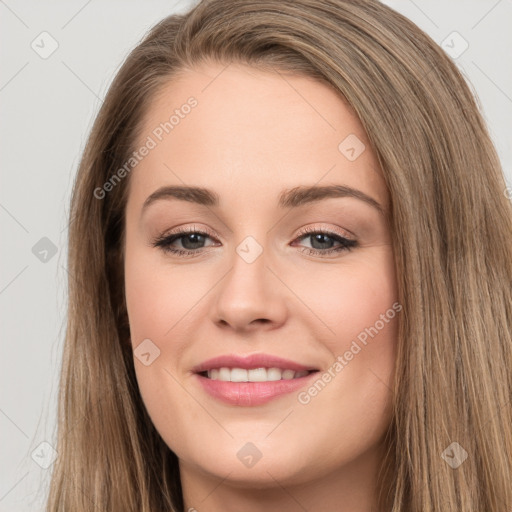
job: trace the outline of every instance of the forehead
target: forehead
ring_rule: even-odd
[[[312,78],[262,70],[239,64],[222,65],[209,63],[183,72],[175,79],[171,79],[152,100],[146,113],[136,146],[151,145],[150,149],[131,174],[131,188],[142,200],[156,188],[168,184],[185,184],[198,185],[216,190],[222,195],[235,193],[242,202],[261,193],[260,197],[277,196],[279,190],[299,185],[340,184],[358,188],[385,205],[388,201],[387,192],[377,161],[358,118],[333,88]],[[365,148],[355,160],[347,157],[346,151],[351,145],[358,152]]]

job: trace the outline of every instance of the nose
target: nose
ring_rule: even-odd
[[[215,324],[224,329],[229,328],[235,331],[242,332],[265,329],[270,330],[280,327],[286,321],[287,311],[287,303],[286,288],[276,276],[275,270],[268,267],[269,262],[264,248],[262,253],[253,261],[247,260],[235,252],[232,266],[216,288],[216,293],[212,310],[212,319]]]

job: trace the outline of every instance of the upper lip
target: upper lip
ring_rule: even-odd
[[[248,355],[226,354],[206,360],[192,369],[193,373],[199,373],[214,369],[225,367],[230,368],[252,369],[259,368],[271,368],[290,369],[296,371],[300,371],[309,370],[307,371],[318,370],[315,367],[301,364],[300,363],[269,354],[254,354]]]

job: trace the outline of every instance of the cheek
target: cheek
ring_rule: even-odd
[[[345,265],[331,272],[311,274],[309,278],[302,277],[298,282],[302,282],[300,294],[307,298],[307,303],[310,308],[322,322],[323,340],[333,353],[339,354],[349,349],[353,340],[358,340],[361,346],[369,345],[369,340],[378,339],[383,343],[374,351],[376,356],[381,354],[382,350],[395,342],[397,327],[396,322],[398,303],[393,255],[391,247],[383,246],[362,257],[355,258]],[[372,356],[373,352],[366,351],[366,357]]]
[[[216,273],[195,265],[170,264],[154,249],[149,250],[139,241],[131,246],[127,244],[125,263],[125,292],[136,375],[142,397],[153,419],[159,418],[163,413],[162,404],[177,404],[187,418],[197,413],[183,389],[175,379],[182,380],[186,369],[183,360],[191,341],[195,339],[199,318],[197,313],[203,306],[202,300],[218,278]],[[137,359],[137,346],[149,339],[156,348],[157,357],[148,367]],[[156,425],[166,422],[155,421]]]
[[[354,259],[354,263],[326,275],[306,280],[309,287],[308,303],[316,315],[314,323],[321,328],[317,333],[330,354],[331,364],[324,373],[326,386],[321,385],[303,395],[300,402],[319,409],[318,413],[330,416],[336,424],[346,411],[351,411],[355,418],[372,416],[374,425],[382,426],[385,421],[390,398],[396,357],[398,326],[401,308],[398,300],[392,248],[386,246],[372,251],[371,256]],[[322,402],[337,403],[337,408],[324,409]],[[303,287],[301,294],[307,292]]]
[[[380,439],[389,424],[391,417],[392,382],[395,365],[398,325],[401,307],[398,302],[393,257],[390,247],[373,251],[371,259],[361,258],[351,267],[347,264],[342,271],[331,272],[328,278],[309,280],[310,299],[314,300],[314,310],[331,332],[321,338],[331,355],[332,364],[319,375],[319,379],[299,394],[300,412],[305,418],[302,428],[311,436],[315,436],[315,428],[307,423],[307,418],[314,417],[317,424],[326,425],[326,435],[312,449],[310,456],[322,451],[326,453],[327,464],[335,465],[344,457],[349,457],[362,452]],[[341,428],[344,433],[345,443],[333,450],[331,442]],[[323,334],[329,331],[322,327]]]
[[[190,399],[175,379],[181,380],[182,376],[179,372],[181,357],[193,332],[192,305],[197,302],[200,287],[204,295],[204,286],[200,286],[193,278],[193,272],[186,272],[183,267],[178,266],[172,269],[148,251],[127,247],[125,265],[125,289],[132,347],[134,351],[134,364],[140,394],[154,425],[169,445],[178,453],[188,445],[188,441],[194,437],[186,434],[186,423],[190,421],[204,421],[194,401]],[[152,362],[147,366],[137,358],[137,346],[148,339],[152,341],[149,350]],[[170,411],[180,410],[179,418],[186,418],[186,422],[176,419]],[[152,346],[157,346],[157,357],[153,360]]]
[[[205,285],[194,270],[188,270],[183,266],[178,265],[173,267],[163,264],[161,260],[149,251],[133,249],[127,252],[125,267],[125,276],[126,298],[132,342],[134,346],[146,338],[158,340],[171,338],[174,332],[181,331],[188,323],[187,315],[201,296],[205,294]]]

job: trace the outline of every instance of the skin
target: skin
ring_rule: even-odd
[[[388,322],[318,394],[306,404],[300,403],[296,391],[255,407],[230,406],[205,394],[191,368],[217,355],[268,353],[327,371],[364,329],[372,326],[398,300],[393,255],[387,218],[374,207],[354,197],[331,197],[293,209],[277,207],[279,192],[301,185],[346,185],[364,192],[389,211],[389,195],[379,167],[359,120],[333,89],[313,79],[271,72],[232,63],[228,66],[210,62],[186,71],[179,79],[171,80],[152,102],[143,123],[138,148],[156,127],[193,95],[199,103],[131,172],[126,214],[125,269],[126,296],[133,349],[149,338],[161,353],[148,367],[134,357],[139,388],[152,421],[166,443],[179,457],[185,508],[201,512],[334,510],[356,512],[376,510],[376,477],[383,454],[382,438],[391,420],[391,388],[395,362],[398,314]],[[161,186],[186,184],[213,189],[220,197],[220,207],[208,207],[176,199],[155,200],[142,214],[145,199]],[[198,255],[179,257],[151,244],[158,236],[191,226],[214,234],[195,250]],[[310,226],[357,240],[358,247],[325,256],[303,252],[310,247],[321,251],[341,244],[329,237],[322,247],[300,232]],[[357,159],[351,162],[337,147],[349,134],[355,134],[367,147]],[[235,250],[247,236],[252,236],[262,248],[262,254],[249,265]],[[252,468],[242,464],[236,453],[250,441],[263,455]],[[188,241],[181,237],[172,244],[181,250]]]

